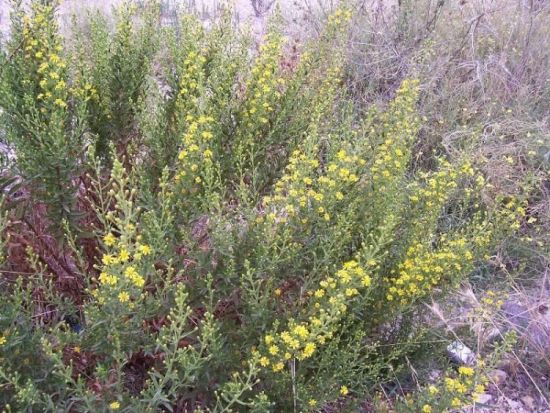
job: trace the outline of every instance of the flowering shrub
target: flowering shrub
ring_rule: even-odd
[[[414,79],[404,79],[388,106],[363,113],[352,108],[345,90],[345,38],[352,13],[341,8],[328,18],[323,34],[290,52],[288,39],[272,28],[256,50],[226,15],[207,30],[192,16],[182,17],[180,30],[160,29],[156,7],[119,13],[112,34],[97,16],[85,32],[77,26],[72,41],[63,41],[57,31],[54,4],[36,0],[30,10],[15,9],[11,37],[4,49],[1,93],[8,138],[17,156],[13,169],[29,193],[30,206],[48,205],[49,214],[39,218],[62,235],[48,249],[62,253],[63,261],[54,263],[28,231],[22,258],[8,245],[1,281],[9,284],[0,302],[0,402],[7,411],[257,411],[315,411],[334,402],[350,410],[377,386],[393,381],[417,350],[427,324],[420,310],[423,299],[443,294],[470,274],[501,237],[518,225],[524,214],[521,199],[504,199],[489,206],[481,201],[487,182],[472,160],[453,162],[441,156],[430,169],[415,168],[412,161],[421,121],[415,109],[421,85]],[[445,380],[445,391],[457,393],[455,408],[480,389],[482,375],[464,366]],[[10,223],[18,217],[8,198],[2,225],[5,243],[11,240]],[[76,280],[70,293],[58,290],[65,276]]]
[[[82,101],[76,97],[70,87],[67,60],[63,53],[62,41],[57,33],[58,26],[54,18],[54,6],[48,3],[34,2],[28,14],[19,9],[14,9],[13,18],[11,48],[2,58],[3,64],[1,95],[3,116],[7,141],[16,148],[18,168],[24,176],[31,180],[35,196],[50,205],[54,220],[70,219],[74,208],[76,187],[71,178],[78,173],[84,128],[79,115],[82,115]]]

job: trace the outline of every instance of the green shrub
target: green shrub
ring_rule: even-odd
[[[14,147],[17,158],[17,171],[29,182],[31,190],[37,201],[45,202],[49,207],[51,219],[56,223],[63,219],[73,222],[74,218],[77,185],[74,180],[79,172],[82,160],[82,148],[85,143],[82,102],[75,98],[69,78],[67,61],[63,54],[62,40],[57,33],[58,27],[54,14],[56,8],[47,2],[34,2],[28,15],[17,2],[12,13],[12,34],[0,58],[2,62],[2,80],[0,91],[3,124],[5,128],[7,143]]]
[[[522,200],[509,198],[488,206],[481,202],[486,180],[467,158],[456,162],[439,157],[430,171],[411,167],[421,121],[416,109],[420,86],[417,80],[405,78],[387,107],[362,113],[354,109],[343,87],[345,43],[351,12],[341,8],[329,17],[322,35],[302,46],[296,57],[289,52],[287,39],[272,28],[256,51],[227,17],[206,30],[192,17],[184,16],[180,33],[167,31],[165,48],[156,44],[152,14],[141,15],[142,29],[136,29],[130,13],[117,16],[117,28],[113,34],[95,17],[89,39],[77,38],[71,67],[61,71],[73,88],[37,104],[43,73],[20,59],[7,59],[3,82],[16,104],[3,103],[7,114],[23,108],[53,134],[51,140],[69,143],[43,158],[31,156],[41,149],[23,138],[27,122],[10,124],[21,170],[44,173],[64,162],[75,166],[66,174],[67,183],[83,168],[87,210],[93,217],[93,247],[77,242],[71,229],[64,230],[83,288],[70,297],[56,294],[55,281],[59,275],[28,248],[26,259],[34,277],[10,275],[9,294],[2,294],[0,324],[0,401],[7,411],[314,411],[338,402],[342,409],[354,410],[362,397],[404,373],[407,357],[416,354],[428,330],[421,301],[444,294],[469,275],[499,240],[524,217]],[[35,2],[30,19],[21,10],[22,32],[45,14],[51,23],[54,9]],[[84,123],[95,146],[73,139]],[[472,387],[460,394],[460,407],[473,402]],[[154,75],[169,84],[169,93],[163,94]],[[54,24],[48,26],[48,38],[59,42]],[[163,73],[153,73],[152,62],[157,58]],[[20,69],[25,75],[18,84],[15,74]],[[53,315],[44,318],[44,305]],[[62,43],[54,43],[57,54]]]

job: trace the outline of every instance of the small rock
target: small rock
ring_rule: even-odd
[[[525,396],[521,397],[521,400],[525,406],[531,410],[534,410],[535,406],[535,401],[532,397],[528,396]]]
[[[509,407],[510,408],[517,412],[521,412],[524,411],[521,402],[507,398],[507,403]]]
[[[512,301],[506,301],[502,306],[502,310],[506,318],[513,328],[517,330],[524,331],[528,326],[530,322],[530,317],[528,308],[522,305]]]
[[[442,371],[437,369],[433,369],[435,370],[431,370],[428,376],[430,382],[434,382],[440,379],[442,375]]]
[[[535,316],[532,323],[528,326],[527,336],[531,344],[542,351],[543,354],[545,349],[550,348],[550,312],[547,310],[540,310],[540,307],[548,307],[540,305],[538,313]]]
[[[497,385],[501,384],[505,381],[507,377],[507,373],[505,371],[498,369],[496,369],[491,371],[488,375],[493,382]]]
[[[487,393],[482,393],[477,396],[476,403],[481,404],[485,404],[489,403],[492,399],[493,397],[491,394]]]

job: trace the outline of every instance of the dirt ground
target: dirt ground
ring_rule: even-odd
[[[279,7],[283,18],[287,21],[299,19],[303,10],[313,7],[320,8],[316,1],[314,6],[310,6],[308,0],[235,0],[231,1],[209,0],[163,0],[163,13],[166,19],[173,18],[175,7],[197,10],[204,19],[210,18],[225,4],[233,4],[237,21],[250,24],[256,30],[262,30],[265,24],[267,15],[275,8]],[[63,0],[59,8],[59,14],[62,27],[66,27],[70,24],[71,18],[74,14],[79,15],[88,10],[99,10],[106,13],[110,12],[112,8],[122,5],[126,0]],[[9,34],[9,26],[10,0],[0,0],[0,32],[4,35]]]

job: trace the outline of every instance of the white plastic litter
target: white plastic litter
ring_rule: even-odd
[[[447,347],[447,351],[450,358],[455,362],[460,364],[471,365],[475,363],[476,358],[474,352],[469,348],[461,342],[457,340],[453,342]]]

